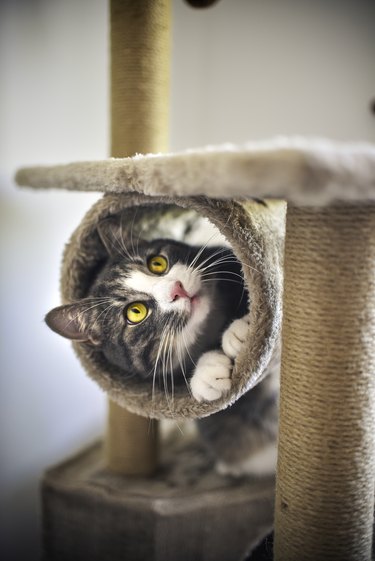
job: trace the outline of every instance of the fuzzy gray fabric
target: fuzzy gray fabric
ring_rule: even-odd
[[[187,215],[193,209],[200,215],[208,218],[226,238],[243,265],[244,276],[251,298],[250,324],[247,343],[236,361],[232,379],[232,391],[225,398],[209,403],[199,403],[183,388],[176,392],[173,403],[166,399],[164,392],[155,387],[153,398],[151,385],[122,374],[120,369],[110,364],[93,348],[74,344],[76,352],[87,372],[115,401],[136,413],[155,418],[191,418],[207,416],[224,408],[233,402],[261,379],[276,347],[281,325],[282,279],[281,260],[284,228],[285,204],[272,202],[265,205],[247,201],[221,201],[202,197],[188,198],[149,197],[139,194],[112,195],[106,195],[92,207],[75,232],[66,248],[63,261],[61,288],[64,302],[69,302],[84,297],[90,285],[95,269],[103,257],[103,249],[96,231],[96,226],[101,219],[122,211],[126,221],[133,228],[140,224],[142,230],[149,221],[149,227],[156,228],[155,214],[165,230],[172,207],[186,209]]]
[[[278,198],[297,204],[322,206],[336,200],[375,200],[375,145],[363,143],[341,143],[318,139],[296,138],[279,138],[270,141],[249,143],[242,146],[228,145],[206,148],[171,154],[144,155],[93,162],[78,162],[64,165],[27,168],[19,170],[16,177],[18,184],[40,188],[61,188],[73,190],[100,191],[120,193],[129,192],[141,192],[148,195],[185,196],[204,195],[217,198],[239,197]]]

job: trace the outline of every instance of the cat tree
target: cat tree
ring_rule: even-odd
[[[367,145],[345,145],[289,139],[240,147],[230,146],[174,154],[125,157],[137,152],[154,153],[166,150],[168,90],[169,2],[146,0],[137,2],[111,1],[112,112],[111,153],[116,159],[19,170],[17,183],[38,188],[57,188],[104,191],[105,197],[94,206],[77,229],[65,253],[62,286],[65,300],[77,296],[91,269],[90,255],[95,255],[94,228],[98,218],[121,208],[140,209],[147,215],[153,208],[193,208],[210,219],[225,235],[244,264],[245,278],[254,300],[247,347],[235,363],[232,394],[215,403],[199,405],[187,395],[177,396],[174,413],[181,418],[208,415],[232,402],[258,382],[277,344],[281,318],[282,277],[281,272],[284,203],[271,203],[266,208],[250,201],[254,197],[287,200],[279,444],[275,508],[275,559],[280,561],[326,559],[371,560],[375,464],[375,265],[375,148]],[[255,540],[262,538],[270,522],[272,483],[261,482],[242,488],[212,481],[196,495],[187,489],[177,497],[157,476],[146,481],[138,476],[152,473],[156,463],[156,430],[149,431],[149,420],[134,413],[161,418],[169,414],[162,397],[152,402],[147,389],[120,386],[107,365],[77,350],[86,369],[111,396],[107,464],[112,472],[135,475],[130,492],[124,494],[124,479],[98,467],[96,448],[52,472],[45,483],[45,526],[49,559],[115,559],[126,558],[183,559],[240,559]],[[235,540],[223,528],[230,523]],[[90,540],[85,526],[94,525]],[[75,520],[60,515],[74,512]],[[126,549],[133,539],[133,550]]]

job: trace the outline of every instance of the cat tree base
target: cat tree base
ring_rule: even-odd
[[[143,561],[147,560],[170,561],[216,561],[241,560],[268,532],[273,522],[274,478],[235,481],[216,475],[208,459],[196,443],[166,445],[158,473],[151,479],[119,476],[109,472],[105,467],[102,444],[98,443],[46,473],[43,484],[44,559],[50,561],[67,561],[73,559],[96,561]]]

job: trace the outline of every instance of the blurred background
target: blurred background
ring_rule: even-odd
[[[79,366],[68,342],[50,332],[43,323],[43,315],[59,302],[59,271],[62,250],[69,236],[98,195],[56,192],[35,192],[17,188],[13,182],[14,171],[21,166],[106,158],[109,152],[108,85],[108,8],[106,0],[0,0],[0,184],[1,304],[0,325],[1,365],[0,388],[0,503],[2,560],[19,559],[21,550],[28,549],[27,561],[40,558],[40,523],[39,484],[44,470],[97,438],[105,431],[106,398]],[[173,35],[170,149],[174,151],[190,147],[268,138],[278,135],[322,136],[345,141],[375,141],[375,3],[371,0],[221,0],[208,10],[193,10],[182,0],[173,0]]]

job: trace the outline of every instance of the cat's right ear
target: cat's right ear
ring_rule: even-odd
[[[81,302],[57,307],[51,310],[45,317],[45,321],[49,328],[60,335],[73,341],[90,343],[96,345],[99,343],[90,335],[88,326],[85,317],[85,312],[89,305],[83,301]]]

